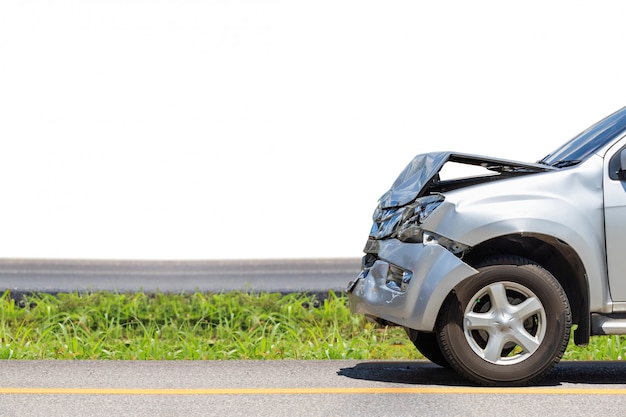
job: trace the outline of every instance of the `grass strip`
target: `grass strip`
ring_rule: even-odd
[[[350,314],[346,297],[330,292],[327,297],[301,294],[284,295],[267,293],[253,294],[238,292],[218,294],[197,293],[189,294],[147,294],[141,293],[115,294],[106,292],[26,295],[16,301],[7,290],[0,298],[0,359],[92,359],[189,360],[264,359],[422,359],[401,328],[392,327],[380,328],[368,322],[362,316]],[[589,347],[581,348],[570,345],[564,359],[620,359],[626,353],[626,340],[618,336],[592,338]]]

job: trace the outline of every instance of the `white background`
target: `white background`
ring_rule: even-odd
[[[0,257],[54,258],[183,259],[360,257],[376,202],[415,153],[453,150],[534,162],[602,117],[626,105],[626,1],[509,1],[227,0],[3,0],[0,6]]]

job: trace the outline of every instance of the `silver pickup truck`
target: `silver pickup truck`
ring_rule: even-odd
[[[534,383],[549,373],[562,357],[575,324],[574,342],[579,345],[587,344],[591,335],[626,334],[626,107],[595,124],[536,163],[526,163],[452,152],[434,152],[416,156],[379,201],[373,216],[373,224],[365,247],[361,274],[347,286],[351,310],[381,324],[402,326],[418,350],[427,358],[440,365],[450,367],[469,380],[483,385],[518,385]]]

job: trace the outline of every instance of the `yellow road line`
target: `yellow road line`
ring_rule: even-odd
[[[323,394],[471,394],[487,394],[560,395],[626,395],[626,389],[618,388],[601,389],[592,388],[588,389],[582,388],[574,389],[546,387],[522,388],[492,388],[470,387],[425,387],[383,388],[280,388],[226,388],[208,389],[122,388],[28,388],[6,387],[0,389],[0,394],[35,395],[300,395]]]

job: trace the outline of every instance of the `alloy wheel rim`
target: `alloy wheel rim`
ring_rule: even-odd
[[[544,306],[536,295],[526,287],[520,284],[512,282],[495,282],[483,288],[472,297],[464,312],[463,329],[466,340],[474,353],[487,362],[498,365],[513,365],[527,360],[541,345],[544,339],[546,331],[546,315]]]

